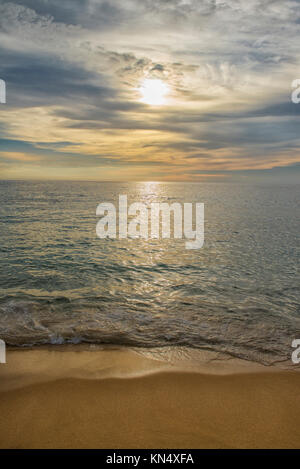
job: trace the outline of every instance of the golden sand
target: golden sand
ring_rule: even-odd
[[[0,365],[0,448],[7,448],[221,448],[300,448],[300,373],[291,371],[278,371],[263,367],[250,369],[246,365],[245,370],[231,373],[227,367],[226,373],[209,374],[202,368],[191,367],[184,371],[177,365],[172,367],[164,362],[150,359],[128,350],[83,350],[79,348],[67,351],[58,349],[51,350],[9,351],[7,355],[8,365]]]

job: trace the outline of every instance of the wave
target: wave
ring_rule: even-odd
[[[91,304],[71,301],[67,298],[58,297],[51,300],[47,299],[24,301],[10,299],[0,304],[0,338],[10,346],[21,347],[31,347],[45,345],[79,344],[84,343],[150,348],[177,346],[225,353],[237,358],[245,359],[267,365],[290,359],[292,340],[297,337],[295,319],[281,324],[272,325],[272,317],[265,318],[262,310],[244,316],[234,317],[234,315],[228,316],[228,310],[224,309],[222,316],[218,310],[207,315],[199,315],[190,305],[176,314],[168,312],[157,315],[118,307],[113,308],[109,305],[96,308]]]

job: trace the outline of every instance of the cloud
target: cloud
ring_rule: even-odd
[[[24,162],[33,162],[40,161],[40,159],[38,156],[34,155],[30,155],[22,153],[15,153],[5,152],[1,152],[1,156],[3,161],[8,160],[14,160]]]
[[[300,19],[299,1],[293,0],[201,0],[110,0],[51,0],[16,0],[0,4],[0,77],[7,82],[7,104],[0,107],[0,158],[17,173],[17,158],[22,158],[30,174],[30,162],[49,168],[85,168],[85,176],[97,168],[110,168],[109,178],[126,166],[138,177],[146,175],[158,177],[195,177],[203,171],[249,171],[288,166],[299,161],[300,141],[298,137],[300,107],[290,102],[291,83],[299,74],[300,43],[292,38],[299,37]],[[139,87],[144,78],[155,78],[167,82],[171,90],[166,107],[151,107],[140,102]]]

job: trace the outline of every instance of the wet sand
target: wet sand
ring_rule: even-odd
[[[285,371],[232,360],[228,361],[212,357],[204,364],[194,363],[188,367],[186,362],[171,364],[122,349],[91,350],[74,347],[67,350],[58,348],[8,351],[6,365],[0,365],[0,448],[230,448],[300,448],[300,373],[296,371]]]

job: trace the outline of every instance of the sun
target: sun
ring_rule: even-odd
[[[169,88],[166,83],[159,79],[145,79],[141,85],[139,89],[142,96],[140,100],[142,102],[151,105],[160,105],[165,104],[166,100],[166,96],[169,92]]]

